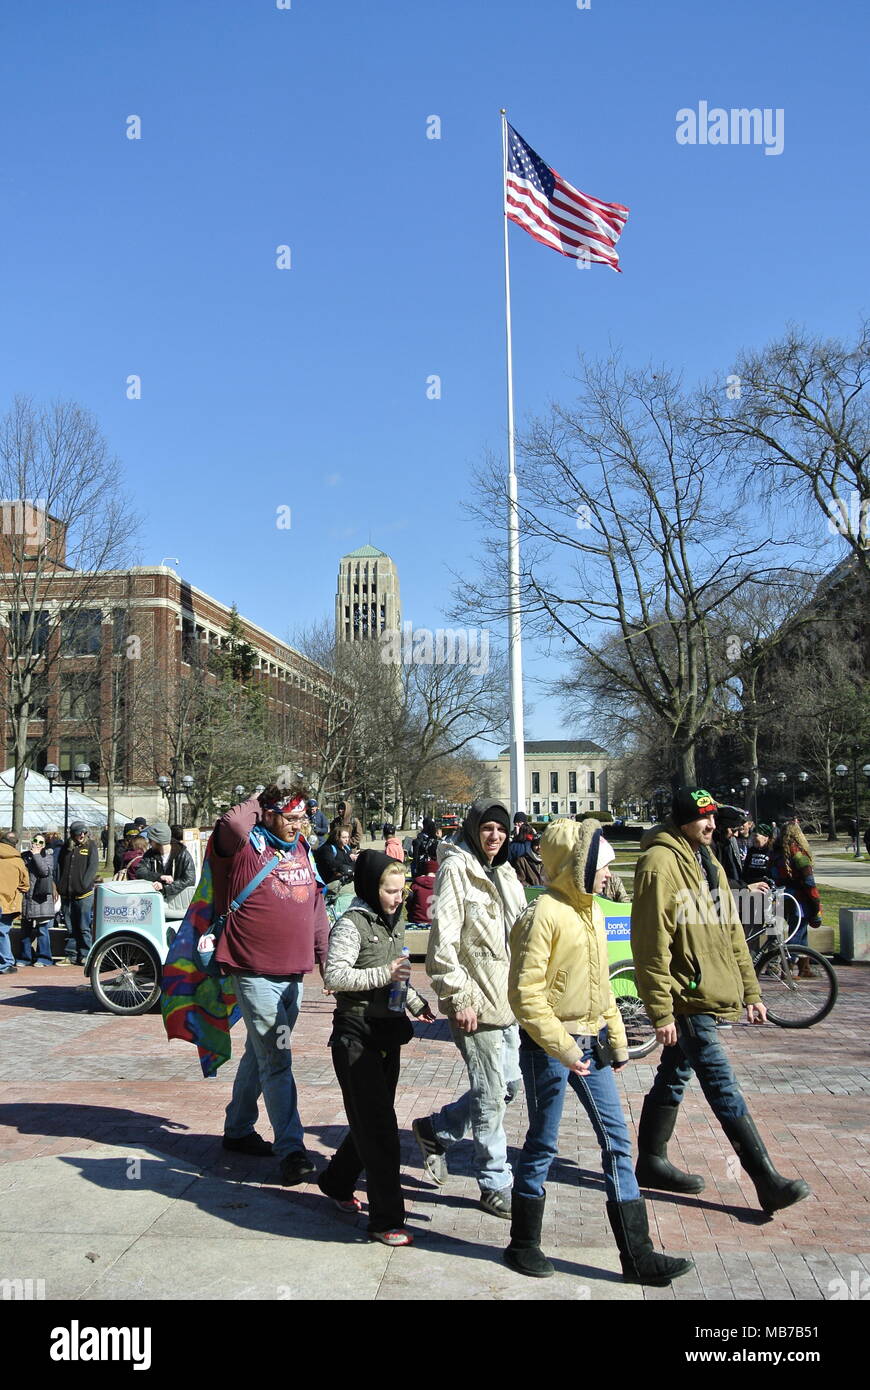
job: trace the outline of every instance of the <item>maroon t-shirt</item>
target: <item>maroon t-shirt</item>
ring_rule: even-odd
[[[310,864],[306,850],[301,839],[294,850],[284,854],[280,862],[235,912],[230,912],[216,951],[216,959],[226,972],[242,971],[279,976],[308,973],[317,961],[325,961],[328,947],[328,923],[321,893]],[[275,858],[276,850],[265,842],[259,850],[249,841],[245,816],[238,815],[247,809],[248,802],[222,818],[215,849],[227,849],[235,842],[238,846],[228,862],[226,880],[226,904],[242,892],[263,865]]]

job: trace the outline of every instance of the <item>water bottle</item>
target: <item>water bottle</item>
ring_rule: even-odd
[[[405,1012],[408,990],[408,980],[402,980],[391,983],[388,998],[388,1009],[393,1012],[400,1013]],[[411,953],[406,946],[402,951],[402,955],[407,958]]]

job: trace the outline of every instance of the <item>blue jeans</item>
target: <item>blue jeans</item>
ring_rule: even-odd
[[[62,904],[64,916],[69,934],[66,943],[66,955],[72,963],[82,963],[92,945],[92,924],[94,901],[94,896],[92,892],[88,897],[62,900]]]
[[[235,1077],[231,1101],[226,1110],[224,1133],[227,1138],[242,1138],[254,1130],[258,1116],[258,1100],[261,1092],[274,1134],[273,1151],[278,1158],[304,1150],[304,1133],[298,1113],[296,1084],[293,1075],[289,1038],[298,1016],[303,994],[302,977],[284,977],[238,974],[231,977],[247,1031],[246,1047]]]
[[[32,934],[36,932],[36,961],[43,964],[52,965],[53,961],[50,936],[50,929],[54,918],[29,921],[22,918],[21,927],[21,962],[28,965],[33,964],[33,955]]]
[[[15,916],[14,912],[0,915],[0,974],[6,973],[15,965],[15,961],[10,942],[10,928]]]
[[[715,1016],[706,1014],[696,1014],[676,1018],[677,1044],[664,1048],[649,1096],[653,1104],[667,1106],[679,1106],[694,1070],[697,1075],[703,1093],[719,1121],[736,1119],[748,1114],[748,1109],[716,1029]]]
[[[463,1033],[451,1020],[451,1033],[467,1067],[470,1089],[430,1118],[436,1137],[445,1148],[462,1139],[470,1128],[474,1142],[476,1174],[481,1191],[499,1191],[510,1186],[512,1174],[507,1161],[507,1143],[503,1125],[506,1107],[518,1093],[521,1079],[518,1056],[519,1031],[515,1024],[506,1028],[481,1026],[472,1034]]]
[[[514,1191],[520,1196],[540,1199],[544,1194],[544,1185],[551,1165],[557,1155],[559,1130],[567,1083],[575,1091],[590,1120],[602,1153],[602,1165],[607,1199],[612,1202],[636,1201],[641,1194],[635,1177],[631,1144],[612,1067],[599,1065],[590,1047],[584,1048],[581,1060],[591,1062],[591,1069],[587,1076],[580,1076],[546,1053],[525,1033],[521,1032],[520,1061],[529,1112],[529,1127],[515,1175]],[[605,1028],[599,1036],[605,1042],[607,1035]]]

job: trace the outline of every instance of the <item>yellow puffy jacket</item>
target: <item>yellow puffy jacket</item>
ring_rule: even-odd
[[[552,821],[542,837],[540,849],[548,889],[526,911],[511,931],[511,959],[508,994],[515,1017],[531,1038],[549,1054],[570,1068],[582,1055],[572,1035],[595,1035],[606,1025],[616,1061],[625,1062],[629,1056],[624,1026],[610,985],[607,941],[603,913],[585,886],[586,870],[599,822]]]

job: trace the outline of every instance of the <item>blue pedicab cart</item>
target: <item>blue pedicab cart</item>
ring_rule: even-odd
[[[160,1000],[163,963],[180,923],[165,920],[163,896],[149,881],[104,881],[96,885],[94,913],[94,941],[83,967],[98,1001],[113,1013],[121,1015],[138,1015],[156,1007]]]

